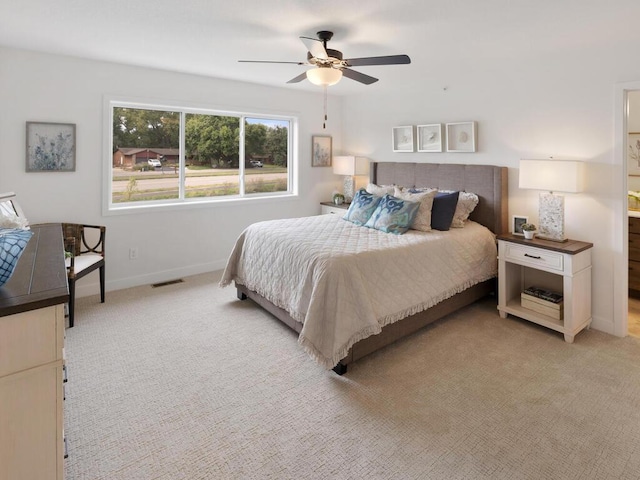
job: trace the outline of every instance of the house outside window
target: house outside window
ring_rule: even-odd
[[[111,162],[109,170],[107,210],[112,211],[169,205],[289,196],[295,193],[293,147],[296,118],[288,116],[227,112],[205,109],[167,107],[138,103],[109,101],[110,121],[109,129]]]

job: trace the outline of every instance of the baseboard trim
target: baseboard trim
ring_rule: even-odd
[[[212,272],[223,269],[226,264],[226,260],[203,264],[193,265],[135,276],[112,280],[107,280],[105,288],[107,292],[140,286],[164,282],[176,279],[204,273]],[[76,298],[94,295],[99,295],[99,280],[97,274],[94,277],[93,272],[88,276],[76,285]],[[107,279],[109,274],[109,266],[107,262]]]

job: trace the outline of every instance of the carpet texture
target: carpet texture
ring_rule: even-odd
[[[219,272],[185,278],[185,282],[158,288],[140,287],[108,293],[105,305],[95,297],[77,299],[76,326],[67,330],[66,348],[69,377],[65,406],[65,429],[69,444],[66,479],[138,480],[159,479],[624,479],[640,479],[640,339],[620,339],[593,330],[580,333],[572,345],[566,344],[560,334],[512,317],[500,319],[493,299],[479,302],[428,327],[418,333],[352,365],[342,378],[317,366],[296,342],[296,335],[250,301],[237,301],[234,288],[218,289]]]

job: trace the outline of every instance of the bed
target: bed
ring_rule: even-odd
[[[479,196],[479,202],[464,228],[452,229],[447,232],[418,232],[411,230],[403,235],[394,235],[352,224],[335,215],[330,215],[262,222],[249,226],[237,240],[220,283],[222,287],[235,282],[239,300],[251,299],[300,334],[299,342],[308,354],[322,366],[339,374],[345,373],[349,364],[491,293],[494,289],[497,261],[494,235],[507,231],[507,168],[493,166],[380,162],[371,164],[370,182],[380,185],[401,185],[405,187],[435,187],[441,190],[471,191]]]

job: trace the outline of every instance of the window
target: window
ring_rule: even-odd
[[[137,207],[182,204],[197,201],[213,202],[224,200],[289,195],[293,194],[292,157],[294,117],[270,116],[199,109],[167,107],[110,101],[111,123],[110,139],[112,159],[109,182],[109,211]]]

